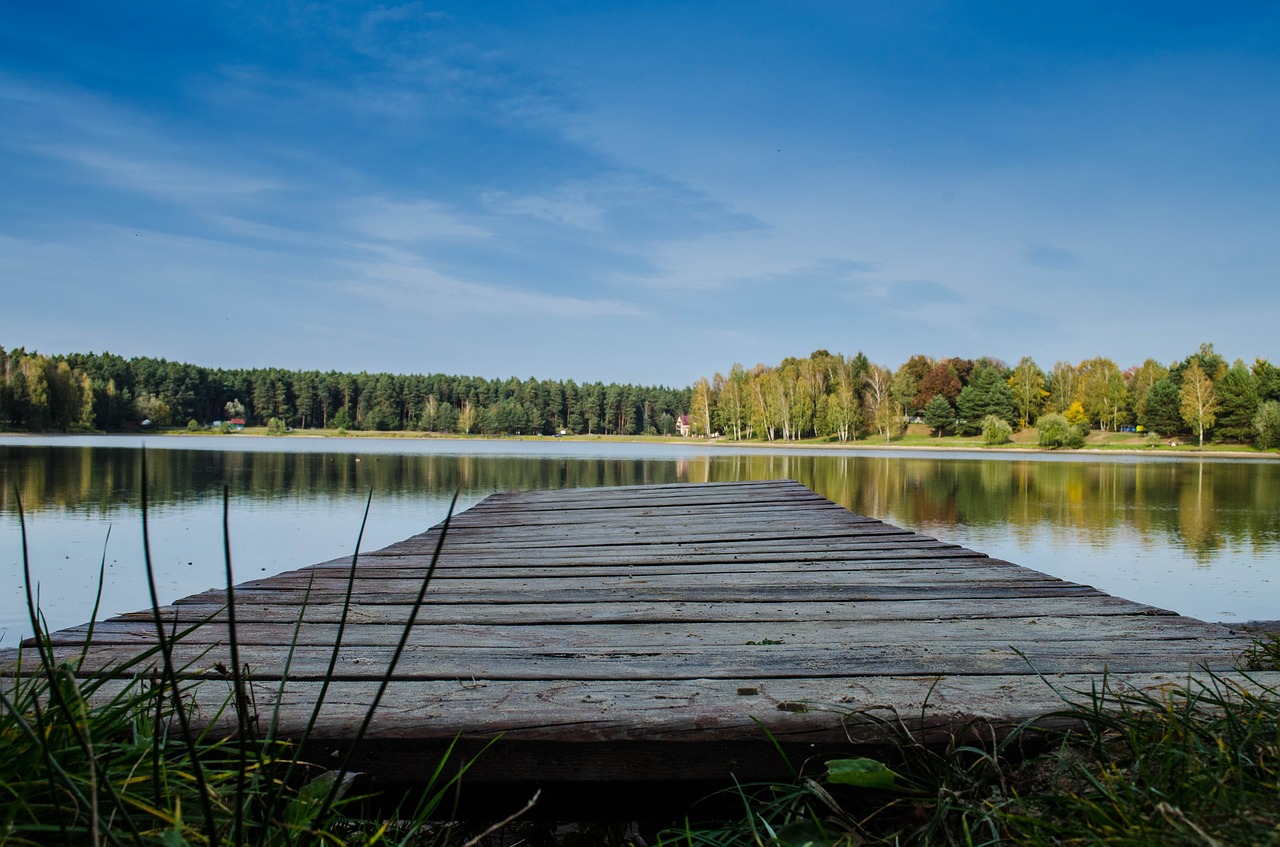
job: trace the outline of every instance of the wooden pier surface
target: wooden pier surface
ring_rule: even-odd
[[[1088,690],[1106,672],[1111,684],[1147,687],[1182,682],[1199,666],[1226,671],[1249,641],[1225,628],[1138,604],[849,512],[793,481],[579,489],[497,494],[452,519],[434,578],[356,768],[384,782],[412,782],[430,773],[439,751],[458,734],[473,747],[501,732],[503,740],[471,772],[476,781],[720,780],[731,770],[742,781],[786,773],[762,726],[797,756],[879,740],[872,716],[899,715],[910,727],[937,736],[979,720],[1001,727],[1063,706],[1057,691]],[[319,693],[340,626],[351,561],[343,558],[236,587],[239,643],[261,716],[278,707],[283,735],[300,732]],[[442,530],[437,528],[360,558],[340,648],[316,734],[318,755],[341,748],[357,727],[410,614]],[[226,679],[226,592],[213,589],[161,609],[166,622],[210,621],[175,647],[190,675]],[[155,643],[151,611],[97,623],[82,673],[110,674],[112,666]],[[66,659],[81,654],[87,626],[54,633],[55,649]],[[195,689],[202,714],[213,715],[228,686],[213,678]]]

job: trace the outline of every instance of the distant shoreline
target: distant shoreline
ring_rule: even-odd
[[[513,441],[538,441],[572,443],[628,443],[683,446],[703,445],[711,449],[738,448],[785,451],[790,450],[870,451],[890,453],[958,452],[979,455],[1023,454],[1028,455],[1076,455],[1095,456],[1118,455],[1157,457],[1280,460],[1280,451],[1233,449],[1234,445],[1197,447],[1193,446],[1087,446],[1075,449],[1038,447],[1033,441],[988,447],[973,442],[977,439],[952,436],[926,439],[930,443],[921,443],[921,438],[909,436],[913,443],[878,443],[872,439],[850,442],[833,442],[816,440],[788,441],[729,440],[721,438],[708,439],[696,437],[621,435],[577,435],[557,436],[535,435],[490,436],[410,431],[347,431],[340,434],[334,430],[318,429],[300,430],[277,436],[268,436],[265,427],[248,427],[238,433],[192,432],[177,428],[156,431],[52,433],[0,432],[0,437],[74,437],[78,436],[208,438],[264,437],[372,440],[431,440],[500,442]]]
[[[990,447],[967,444],[949,445],[943,438],[937,446],[922,444],[877,444],[873,442],[835,443],[732,441],[708,441],[701,438],[701,443],[749,447],[795,449],[846,449],[913,452],[961,452],[994,455],[1010,453],[1024,454],[1172,456],[1200,458],[1239,458],[1280,459],[1280,452],[1172,447],[1143,448],[1131,447],[1086,447],[1074,449],[1016,445],[994,446]]]

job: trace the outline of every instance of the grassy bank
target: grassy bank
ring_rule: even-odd
[[[873,436],[843,442],[827,438],[815,438],[787,441],[709,439],[694,437],[630,435],[574,435],[566,436],[516,435],[491,436],[413,431],[376,431],[317,429],[295,430],[278,437],[295,438],[419,439],[469,441],[530,441],[568,443],[628,443],[727,446],[782,450],[798,448],[839,449],[979,451],[988,453],[1027,452],[1068,454],[1097,452],[1161,455],[1280,458],[1280,449],[1262,450],[1247,444],[1208,443],[1201,447],[1181,439],[1164,439],[1152,444],[1143,434],[1094,431],[1087,437],[1083,449],[1052,449],[1039,447],[1037,430],[1029,428],[1014,433],[1010,442],[998,445],[986,445],[981,436],[933,435],[923,424],[912,424],[901,434],[889,439]],[[178,428],[148,431],[153,434],[211,437],[220,434],[204,430],[193,432]],[[247,427],[223,437],[271,435],[265,427]]]

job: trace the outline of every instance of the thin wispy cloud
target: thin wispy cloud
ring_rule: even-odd
[[[359,270],[360,280],[348,283],[347,290],[387,306],[442,318],[461,315],[481,316],[516,315],[578,319],[643,315],[644,311],[628,304],[602,299],[585,299],[540,293],[508,286],[490,285],[451,278],[430,269],[403,264],[384,263],[366,266]]]
[[[599,233],[605,230],[606,209],[591,199],[592,191],[583,183],[562,186],[549,193],[542,195],[511,196],[501,192],[490,192],[483,197],[486,205],[497,213],[524,216],[568,227]]]
[[[217,161],[243,157],[219,151],[215,145],[207,145],[169,135],[146,113],[116,105],[103,96],[52,86],[21,85],[0,79],[0,104],[8,110],[19,105],[26,119],[21,130],[7,135],[0,143],[31,156],[55,158],[82,170],[81,179],[100,181],[122,191],[155,194],[175,201],[196,196],[221,196],[256,193],[284,187],[278,179]]]
[[[460,217],[431,200],[422,199],[408,202],[373,200],[361,205],[369,207],[353,215],[353,223],[356,229],[376,239],[410,244],[441,239],[487,239],[493,236],[493,231],[463,221]]]

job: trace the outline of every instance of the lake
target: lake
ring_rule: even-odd
[[[462,510],[496,491],[588,486],[793,478],[854,511],[1135,600],[1209,620],[1240,621],[1280,617],[1280,461],[1166,457],[757,448],[548,439],[480,440],[232,437],[0,436],[0,565],[6,577],[0,588],[0,646],[13,646],[28,633],[18,501],[25,509],[31,568],[49,626],[54,629],[85,622],[93,607],[100,565],[106,564],[100,617],[149,607],[142,540],[140,498],[145,444],[150,548],[161,603],[224,583],[223,488],[228,490],[231,555],[237,582],[351,554],[372,492],[361,549],[369,551],[422,531],[444,518],[454,493]]]

